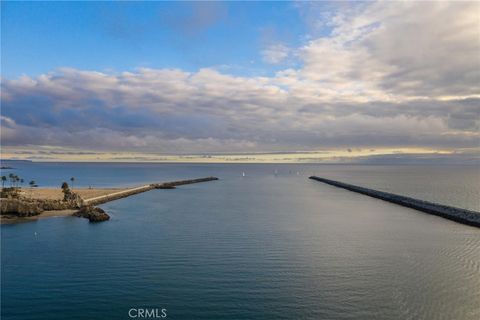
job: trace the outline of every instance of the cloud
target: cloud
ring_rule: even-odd
[[[278,64],[284,61],[289,57],[290,53],[290,49],[286,46],[282,44],[274,44],[267,47],[261,52],[262,56],[264,62],[271,64]]]
[[[218,2],[194,2],[188,3],[177,4],[183,9],[172,12],[167,9],[160,12],[159,15],[161,24],[164,25],[181,34],[188,37],[197,36],[206,31],[220,21],[225,20],[228,16],[228,8],[225,4]]]
[[[479,148],[480,132],[479,60],[475,53],[480,52],[478,37],[478,3],[382,3],[358,5],[329,13],[323,22],[329,27],[330,33],[310,40],[299,48],[289,48],[281,44],[272,44],[262,52],[267,63],[281,63],[295,53],[302,62],[300,67],[285,69],[269,77],[240,77],[205,68],[192,72],[175,69],[141,69],[131,72],[108,73],[65,68],[35,77],[24,76],[17,79],[2,79],[2,144],[6,146],[51,146],[103,151],[157,152],[174,154],[203,153],[312,151],[333,148],[354,150],[358,148],[377,149],[388,147],[460,150]],[[198,22],[207,29],[210,15]]]
[[[433,97],[459,95],[469,96],[479,93],[480,75],[480,68],[479,15],[480,5],[476,2],[377,2],[340,11],[333,15],[328,23],[333,27],[330,36],[313,39],[299,50],[304,62],[304,67],[298,74],[305,79],[336,87],[343,92],[390,95],[397,97]]]
[[[107,2],[99,4],[96,14],[98,23],[107,35],[120,40],[136,43],[138,39],[144,37],[148,29],[153,29],[166,28],[173,33],[176,40],[181,37],[187,37],[190,42],[194,37],[198,37],[220,22],[224,21],[228,16],[228,6],[219,2],[202,2],[184,2],[178,3],[174,6],[159,6],[151,2],[142,3],[142,7],[149,11],[152,15],[145,15],[140,19],[133,18],[130,13],[138,8],[137,4],[127,2],[111,3]]]
[[[109,150],[130,150],[167,153],[305,150],[317,150],[325,147],[344,146],[407,146],[472,147],[478,145],[479,99],[462,99],[449,101],[423,100],[400,102],[388,102],[324,101],[324,97],[319,98],[313,93],[284,87],[277,78],[258,78],[235,77],[206,68],[192,74],[177,70],[162,70],[142,69],[134,73],[109,74],[68,69],[34,78],[25,77],[17,80],[3,80],[2,118],[6,124],[2,125],[2,144],[7,145],[45,145],[68,146]]]

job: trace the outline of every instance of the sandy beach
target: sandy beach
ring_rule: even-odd
[[[61,188],[28,188],[26,189],[22,189],[21,194],[26,197],[36,199],[60,200],[63,199],[63,194]],[[127,188],[94,188],[90,189],[86,188],[76,188],[71,190],[81,196],[84,200],[101,196],[110,194],[129,189]]]

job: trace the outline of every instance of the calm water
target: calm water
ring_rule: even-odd
[[[314,174],[452,205],[478,210],[480,194],[478,167],[441,166],[435,167],[397,166],[241,165],[76,164],[27,164],[18,166],[16,173],[28,181],[34,179],[42,186],[56,186],[73,175],[78,186],[112,186],[216,175],[220,181],[184,186],[174,190],[155,190],[101,206],[113,217],[110,222],[90,225],[86,220],[72,217],[44,219],[33,222],[1,226],[2,319],[128,319],[128,309],[141,307],[167,308],[168,319],[480,319],[480,229],[467,226],[309,180],[308,175]]]

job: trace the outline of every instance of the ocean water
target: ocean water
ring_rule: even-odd
[[[108,223],[92,224],[84,219],[69,217],[43,219],[33,222],[1,226],[1,319],[130,319],[127,312],[132,308],[151,308],[166,309],[167,319],[480,319],[480,229],[464,225],[310,180],[312,174],[474,210],[479,210],[480,183],[478,167],[444,166],[250,165],[140,164],[26,164],[16,165],[15,172],[27,181],[34,179],[42,186],[59,186],[61,182],[75,176],[75,186],[120,186],[215,175],[219,181],[183,186],[173,190],[156,190],[101,205],[112,217]]]

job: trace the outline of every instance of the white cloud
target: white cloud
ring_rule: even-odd
[[[337,12],[331,19],[330,24],[334,26],[331,36],[311,40],[300,51],[305,64],[300,73],[303,78],[337,89],[339,94],[348,93],[394,95],[399,99],[407,97],[435,97],[479,94],[480,88],[480,4],[476,2],[378,2],[363,6],[356,6],[350,10]]]
[[[288,58],[289,58],[291,51],[292,50],[283,44],[272,44],[263,49],[261,53],[262,55],[263,61],[270,64],[278,64],[283,62]]]

